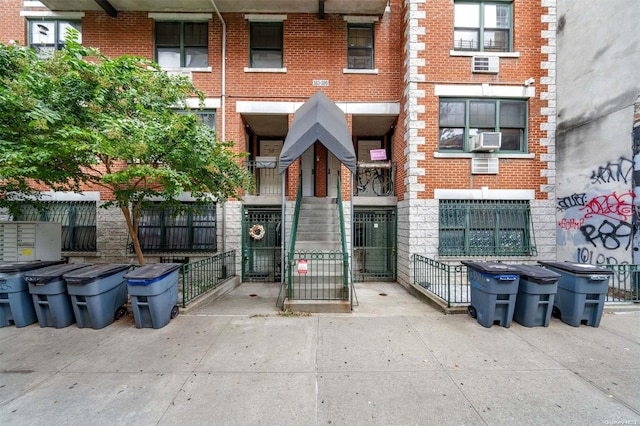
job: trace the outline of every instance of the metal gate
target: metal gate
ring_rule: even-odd
[[[281,273],[281,210],[277,208],[257,208],[245,208],[243,216],[242,233],[243,246],[242,255],[242,281],[251,281],[274,282],[280,281]]]
[[[396,230],[396,214],[395,209],[371,209],[359,208],[354,210],[354,239],[353,243],[354,253],[354,281],[360,282],[365,281],[396,281]]]

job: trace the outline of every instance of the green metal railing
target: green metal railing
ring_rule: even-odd
[[[413,255],[414,269],[414,284],[424,288],[438,297],[447,303],[447,307],[470,303],[470,289],[467,277],[467,269],[463,264],[444,263],[416,254]]]
[[[459,305],[465,305],[470,303],[470,289],[467,276],[467,267],[457,263],[443,263],[414,253],[413,257],[414,279],[413,284],[422,287],[447,303],[447,307]],[[613,270],[614,274],[610,279],[608,293],[605,299],[606,303],[640,303],[640,265],[627,265],[599,265]]]
[[[607,268],[610,269],[614,272],[609,282],[609,290],[605,302],[640,302],[640,265],[633,265],[625,264],[623,265],[603,265]]]
[[[215,288],[222,282],[231,277],[236,275],[236,251],[229,251],[218,255],[194,262],[183,265],[180,272],[181,286],[182,308],[186,307],[187,303],[199,296]]]
[[[297,251],[291,254],[291,261],[289,267],[288,297],[292,300],[347,300],[349,296],[348,286],[344,287],[343,280],[345,256],[341,251]],[[294,277],[293,271],[294,267],[298,269]]]
[[[347,299],[349,295],[349,260],[347,254],[347,238],[346,233],[342,198],[341,183],[341,177],[338,173],[337,180],[337,202],[339,214],[341,239],[343,270],[342,276],[343,292],[343,298]]]

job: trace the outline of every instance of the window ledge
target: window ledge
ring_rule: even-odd
[[[450,50],[450,56],[460,56],[464,57],[481,56],[485,56],[509,58],[520,58],[520,52],[498,52],[476,51],[468,51]]]
[[[100,257],[102,256],[100,252],[91,252],[69,251],[62,251],[61,254],[62,257]]]
[[[163,67],[162,70],[166,72],[177,72],[175,73],[184,72],[212,72],[212,67],[177,67],[179,68],[171,67]]]
[[[479,157],[478,153],[462,152],[451,153],[443,152],[434,152],[433,155],[434,158],[472,158]],[[490,156],[497,158],[522,159],[535,159],[535,153],[491,153]]]
[[[344,68],[343,71],[344,74],[369,74],[376,75],[379,73],[378,69],[354,69]]]
[[[257,68],[245,67],[244,70],[245,73],[285,73],[287,72],[287,68]]]

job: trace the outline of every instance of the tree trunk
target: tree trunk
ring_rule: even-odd
[[[131,238],[138,261],[141,266],[145,264],[144,256],[141,249],[140,244],[137,233],[137,230],[134,226],[128,206],[124,205],[119,206],[125,218],[127,225],[129,234]]]

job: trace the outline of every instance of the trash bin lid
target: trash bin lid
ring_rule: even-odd
[[[102,278],[115,274],[122,271],[128,270],[131,266],[130,264],[105,264],[79,269],[63,275],[63,279],[67,280],[67,284],[86,284],[96,280]]]
[[[182,267],[183,263],[158,263],[154,264],[150,264],[139,267],[127,273],[124,277],[129,280],[151,280],[162,277]]]
[[[461,261],[461,263],[467,266],[485,273],[490,274],[518,274],[518,270],[514,266],[497,262],[483,262],[465,261]]]
[[[27,273],[25,273],[24,277],[27,282],[34,284],[45,284],[57,279],[59,279],[66,273],[79,269],[94,265],[87,263],[73,263],[71,264],[59,264],[37,269]]]
[[[4,263],[0,263],[0,272],[15,272],[26,271],[41,268],[52,265],[65,263],[62,259],[57,261],[34,261],[22,262]]]
[[[517,269],[521,279],[538,282],[543,282],[552,283],[557,282],[561,275],[551,270],[535,265],[523,265],[512,265]]]
[[[590,275],[594,274],[609,275],[613,275],[613,271],[609,269],[589,264],[584,264],[565,261],[563,262],[539,261],[537,262],[544,266],[548,266],[565,271],[573,273],[577,275]]]

